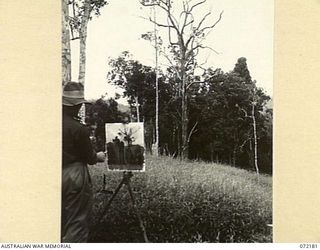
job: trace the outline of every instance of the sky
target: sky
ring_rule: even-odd
[[[204,43],[218,52],[217,54],[210,50],[203,50],[199,55],[199,62],[205,62],[204,67],[220,68],[226,72],[232,70],[239,57],[246,57],[248,66],[252,79],[256,80],[258,86],[263,88],[268,95],[273,96],[273,40],[274,6],[273,0],[207,0],[207,2],[195,10],[195,21],[199,22],[208,11],[213,12],[206,24],[213,24],[217,19],[221,11],[223,11],[222,19],[218,24],[209,34]],[[106,98],[114,97],[115,93],[122,93],[120,89],[113,86],[107,82],[108,62],[111,58],[116,58],[125,50],[133,54],[133,58],[146,65],[155,66],[155,51],[149,42],[141,39],[141,35],[154,29],[153,24],[142,18],[153,15],[150,7],[144,7],[140,5],[138,0],[108,0],[109,4],[102,9],[100,17],[95,17],[88,23],[87,49],[86,53],[87,57],[85,87],[85,98],[90,99],[96,99],[107,93]],[[77,81],[78,67],[79,46],[77,41],[71,41],[72,63],[72,79]],[[157,22],[165,23],[164,15],[157,9]],[[166,41],[167,33],[165,28],[159,28],[159,35]],[[160,66],[164,67],[167,59],[160,57]],[[125,99],[119,102],[125,104]],[[190,3],[199,2],[194,0]]]

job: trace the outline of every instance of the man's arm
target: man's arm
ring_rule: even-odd
[[[80,156],[82,160],[88,164],[92,165],[96,163],[97,163],[98,159],[97,160],[97,155],[95,151],[92,146],[92,145],[87,128],[83,127],[82,126],[79,132],[79,141],[78,139],[79,146],[78,144]]]
[[[83,127],[82,127],[80,131],[79,140],[80,155],[85,163],[92,165],[98,162],[104,162],[106,158],[106,156],[104,152],[100,152],[96,153],[92,146],[92,145],[87,128]]]

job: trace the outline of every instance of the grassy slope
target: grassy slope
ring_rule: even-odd
[[[146,173],[136,173],[132,179],[132,187],[135,193],[137,205],[145,224],[149,240],[153,242],[272,242],[271,230],[266,224],[272,223],[272,178],[268,176],[260,176],[259,181],[254,173],[243,170],[221,165],[198,162],[181,162],[177,160],[165,157],[159,158],[148,156],[147,160]],[[97,165],[90,169],[94,186],[95,196],[92,220],[93,232],[90,240],[94,242],[143,242],[143,237],[137,219],[131,207],[129,196],[126,187],[122,188],[106,214],[104,223],[97,226],[95,219],[101,212],[109,196],[97,192],[102,186],[104,173],[106,174],[108,189],[114,190],[122,179],[122,173],[107,172],[103,165]]]

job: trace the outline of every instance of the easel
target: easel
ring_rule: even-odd
[[[133,208],[136,214],[139,221],[139,224],[143,234],[144,240],[147,244],[149,242],[143,222],[141,218],[140,214],[135,205],[135,202],[132,190],[130,184],[132,175],[134,174],[130,171],[129,172],[125,171],[124,173],[123,171],[123,177],[120,183],[114,192],[112,196],[109,200],[100,217],[98,221],[101,222],[105,214],[110,207],[111,204],[114,199],[120,190],[123,185],[126,185],[128,189],[130,196]],[[105,183],[105,175],[104,177],[104,185]]]

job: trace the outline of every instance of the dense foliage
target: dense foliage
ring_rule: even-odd
[[[270,108],[270,97],[266,95],[262,89],[257,87],[255,82],[251,78],[246,59],[242,57],[238,59],[233,70],[229,72],[224,72],[220,69],[207,68],[202,75],[194,77],[189,84],[188,97],[188,154],[189,159],[201,159],[207,161],[213,161],[254,170],[254,139],[253,122],[250,117],[254,116],[256,125],[257,149],[257,155],[259,167],[262,172],[272,173],[272,108]],[[136,122],[137,106],[137,100],[139,104],[140,121],[144,121],[146,130],[146,140],[147,150],[151,151],[151,145],[154,141],[155,115],[155,75],[151,68],[131,59],[128,52],[124,52],[121,56],[110,61],[111,70],[108,74],[109,81],[118,86],[123,87],[124,91],[124,96],[128,98],[131,109],[131,118]],[[159,104],[160,152],[167,155],[180,156],[182,151],[181,134],[181,96],[179,92],[178,81],[172,69],[168,68],[166,72],[161,72],[159,82]],[[254,113],[251,112],[254,104]]]
[[[128,115],[125,113],[118,110],[118,104],[116,100],[111,98],[108,100],[103,99],[105,98],[101,98],[89,104],[86,105],[86,124],[89,126],[93,140],[92,141],[96,151],[105,151],[105,123],[111,123],[128,121]]]

